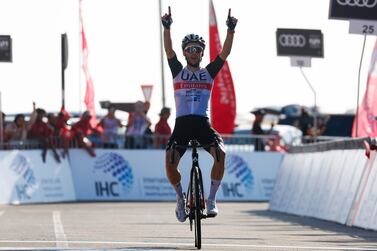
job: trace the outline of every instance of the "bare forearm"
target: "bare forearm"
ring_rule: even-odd
[[[233,42],[234,32],[235,31],[228,31],[227,34],[226,38],[223,45],[223,48],[220,54],[219,53],[220,58],[224,60],[225,61],[229,55],[231,51]]]
[[[165,51],[168,59],[174,57],[175,53],[172,46],[172,42],[170,33],[170,29],[164,29],[163,35],[164,45]]]

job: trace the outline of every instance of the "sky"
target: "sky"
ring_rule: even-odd
[[[291,67],[289,57],[278,57],[276,51],[275,33],[277,28],[320,29],[324,36],[324,58],[312,58],[312,67],[303,69],[317,95],[317,105],[323,113],[342,113],[356,109],[358,72],[364,36],[348,33],[349,21],[328,19],[329,0],[273,0],[267,1],[247,0],[213,0],[216,13],[221,40],[225,39],[226,31],[225,22],[229,7],[232,9],[232,15],[239,19],[235,35],[231,54],[228,58],[236,93],[238,118],[251,119],[250,111],[258,107],[297,104],[313,107],[314,101],[313,93],[297,67]],[[1,12],[0,19],[0,35],[11,35],[13,40],[13,63],[0,63],[0,86],[2,110],[6,113],[29,112],[33,102],[49,111],[59,111],[61,103],[60,34],[67,33],[69,44],[69,64],[65,72],[66,86],[66,107],[68,111],[84,111],[85,78],[81,69],[79,10],[79,0],[0,0]],[[98,113],[103,114],[107,111],[100,108],[99,101],[108,100],[115,102],[133,102],[144,99],[141,85],[149,84],[153,86],[150,115],[153,123],[157,122],[159,112],[162,106],[162,93],[160,27],[160,14],[158,0],[83,0],[82,11],[89,50],[89,69],[94,83],[96,107]],[[171,30],[174,48],[180,60],[184,63],[180,45],[182,38],[189,33],[201,34],[208,43],[208,0],[162,0],[162,8],[165,12],[171,6],[173,22]],[[360,103],[364,94],[368,70],[375,40],[375,36],[367,36],[365,50],[361,72]],[[173,125],[175,110],[171,74],[164,56],[164,70],[166,105],[173,108],[169,122]],[[205,50],[202,67],[209,63],[209,50]],[[116,113],[121,117],[126,114]]]

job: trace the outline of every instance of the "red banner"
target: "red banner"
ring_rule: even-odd
[[[352,137],[377,137],[377,76],[377,40],[376,40],[374,49],[371,61],[367,83],[366,91],[361,105],[359,108],[357,132],[356,131],[356,117],[355,119],[352,132]]]
[[[88,49],[87,42],[84,29],[83,22],[81,4],[82,6],[82,0],[80,0],[80,23],[81,27],[82,47],[82,68],[84,72],[86,80],[86,90],[85,95],[84,102],[86,105],[87,110],[89,111],[92,117],[91,118],[90,124],[94,127],[97,125],[97,121],[95,109],[94,97],[95,95],[94,90],[94,86],[93,81],[90,74],[88,64]]]
[[[212,125],[219,133],[228,134],[232,134],[235,126],[236,106],[236,100],[231,73],[227,62],[225,62],[224,65],[218,74],[215,79],[214,84],[212,91],[211,104],[211,121]],[[209,30],[210,52],[210,61],[213,61],[218,55],[222,49],[217,26],[216,16],[213,5],[212,0],[210,1],[209,16],[210,21],[209,24]]]

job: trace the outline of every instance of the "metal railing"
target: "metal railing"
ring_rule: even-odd
[[[316,141],[311,137],[303,137],[299,139],[293,139],[292,142],[297,142],[293,144],[282,142],[278,135],[237,135],[227,134],[222,136],[227,150],[228,149],[246,151],[278,151],[282,149],[287,149],[293,145],[297,146],[298,145],[345,139],[341,137],[316,137]],[[170,137],[164,136],[149,135],[141,136],[130,136],[118,135],[115,143],[107,143],[103,142],[100,136],[89,136],[88,138],[94,148],[102,148],[147,149],[164,149],[169,138]],[[11,141],[0,144],[0,150],[27,149],[39,149],[43,147],[41,142],[34,140],[26,140],[24,141]],[[57,148],[64,148],[63,141],[59,137],[52,138],[52,144]],[[79,143],[75,140],[71,140],[67,142],[69,148],[79,148]]]

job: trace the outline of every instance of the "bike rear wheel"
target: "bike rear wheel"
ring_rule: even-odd
[[[199,172],[198,167],[195,167],[194,176],[193,174],[192,181],[193,189],[193,193],[192,193],[195,205],[194,206],[194,210],[195,240],[195,245],[197,249],[201,249],[201,210],[202,206],[201,197],[200,181]]]

